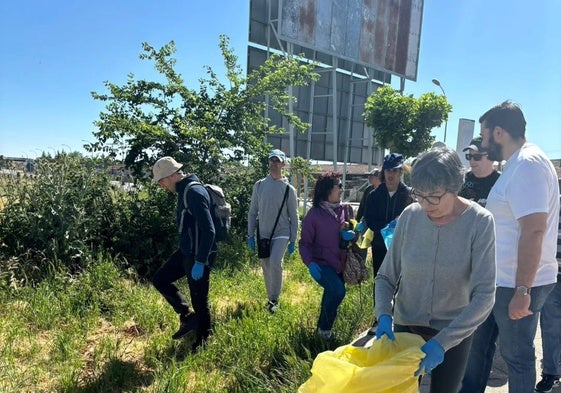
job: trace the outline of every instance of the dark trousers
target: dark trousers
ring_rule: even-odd
[[[451,348],[445,352],[444,359],[442,363],[432,370],[431,375],[431,380],[430,393],[456,393],[460,391],[462,379],[467,363],[473,335],[471,335],[456,346]],[[395,325],[394,332],[409,332],[414,333],[408,326]]]
[[[387,249],[382,244],[382,247],[372,247],[371,251],[372,253],[373,270],[374,278],[377,274],[379,270],[387,252]]]
[[[203,276],[197,281],[193,280],[190,273],[194,263],[194,256],[184,256],[179,249],[170,256],[170,257],[160,268],[156,273],[153,279],[153,284],[155,287],[178,314],[183,315],[190,313],[190,306],[184,296],[174,282],[184,277],[187,278],[192,306],[198,321],[197,340],[203,340],[207,338],[210,332],[211,326],[211,319],[208,299],[209,289],[210,266],[212,266],[216,257],[216,253],[209,254],[209,266],[205,266]]]

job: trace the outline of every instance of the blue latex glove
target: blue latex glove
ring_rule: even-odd
[[[389,314],[384,314],[379,317],[378,321],[378,325],[376,329],[376,338],[379,339],[385,334],[390,340],[394,341],[395,337],[392,328],[392,318]]]
[[[203,275],[205,265],[203,263],[196,261],[193,266],[191,272],[192,279],[196,281],[200,279]]]
[[[433,369],[443,362],[444,358],[445,351],[439,343],[434,339],[429,339],[420,349],[427,355],[420,361],[419,369],[415,372],[414,376],[418,376],[423,373],[429,374]]]
[[[317,263],[313,262],[311,262],[308,267],[310,275],[315,279],[313,280],[319,281],[321,278],[321,268]]]
[[[255,240],[254,236],[249,236],[248,239],[247,243],[249,248],[253,251],[255,251],[256,246],[255,244]]]
[[[296,242],[292,241],[290,243],[289,241],[288,248],[288,256],[292,255],[294,253],[295,249],[295,243]]]
[[[384,228],[381,229],[381,234],[383,238],[386,248],[387,249],[389,250],[393,237],[397,223],[396,219],[391,221],[391,222],[387,224]]]
[[[361,221],[362,222],[358,223],[355,229],[358,232],[363,232],[363,231],[365,228],[365,224]]]
[[[355,235],[355,232],[352,230],[340,230],[341,235],[343,240],[348,241],[353,240]]]

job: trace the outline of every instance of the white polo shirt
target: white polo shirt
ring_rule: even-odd
[[[516,284],[516,274],[518,262],[518,247],[520,235],[520,227],[517,220],[530,214],[537,213],[548,213],[546,232],[543,239],[541,257],[535,280],[532,286],[541,286],[556,282],[558,266],[556,259],[557,238],[559,210],[559,188],[556,171],[551,162],[543,152],[534,144],[526,143],[507,160],[504,170],[491,190],[489,194],[486,207],[494,215],[496,231],[497,286],[514,288]]]

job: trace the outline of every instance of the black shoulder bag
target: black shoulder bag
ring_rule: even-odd
[[[259,222],[257,222],[257,250],[259,258],[269,258],[271,251],[271,243],[273,236],[275,230],[277,225],[284,205],[288,195],[289,187],[287,184],[285,191],[283,199],[275,221],[273,229],[270,238],[261,238],[259,231]]]

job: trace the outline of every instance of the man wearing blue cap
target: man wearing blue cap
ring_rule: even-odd
[[[270,152],[268,156],[269,175],[254,184],[248,216],[248,245],[253,252],[257,245],[267,243],[266,247],[260,247],[259,255],[262,266],[268,299],[267,308],[269,312],[274,313],[279,307],[279,299],[282,288],[283,274],[283,258],[288,244],[288,256],[295,251],[295,243],[298,230],[298,220],[296,190],[289,183],[287,178],[282,175],[282,169],[285,165],[286,157],[282,150],[275,149]],[[261,252],[265,248],[266,253]]]
[[[401,180],[403,172],[403,158],[402,154],[392,153],[385,156],[382,168],[382,183],[373,191],[369,194],[364,215],[364,220],[366,224],[374,233],[374,237],[371,243],[374,275],[375,277],[386,254],[387,250],[383,238],[380,231],[389,223],[400,215],[406,206],[412,202],[410,195],[410,188],[405,185]]]

